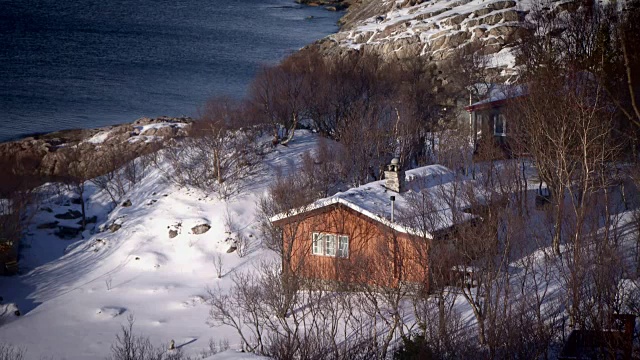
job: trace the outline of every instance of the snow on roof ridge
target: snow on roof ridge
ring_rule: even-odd
[[[445,185],[442,181],[430,185],[426,182],[418,185],[418,180],[438,177],[442,180],[442,177],[448,175],[452,176],[455,174],[451,170],[440,164],[435,164],[408,170],[405,173],[405,180],[409,187],[407,191],[400,193],[396,193],[388,189],[383,185],[385,181],[381,180],[373,181],[357,187],[352,188],[329,197],[317,200],[310,204],[285,212],[276,215],[270,218],[270,221],[274,222],[328,206],[336,204],[341,204],[391,228],[396,231],[413,235],[423,235],[423,232],[400,224],[396,222],[392,222],[383,215],[378,214],[375,208],[367,208],[354,202],[347,198],[359,195],[361,197],[370,194],[370,200],[377,200],[373,195],[380,194],[380,190],[385,193],[389,191],[390,195],[394,195],[398,198],[403,198],[410,194],[415,194],[416,190],[421,191],[431,187]],[[416,188],[410,188],[411,184]],[[432,237],[428,233],[427,237]],[[390,204],[390,201],[384,204]]]

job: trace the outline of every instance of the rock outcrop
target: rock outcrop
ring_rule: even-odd
[[[391,61],[419,55],[427,55],[436,62],[450,58],[457,50],[467,47],[471,51],[487,56],[492,67],[507,69],[515,67],[515,58],[512,50],[529,31],[523,24],[526,17],[531,10],[531,3],[508,0],[360,0],[351,5],[346,14],[341,20],[342,27],[340,31],[321,40],[316,44],[322,51],[330,55],[337,55],[350,51],[361,51],[378,53],[386,59]],[[553,1],[547,11],[555,13],[573,10],[572,1]]]
[[[211,226],[208,224],[202,224],[194,226],[191,230],[193,232],[191,233],[198,235],[203,234],[210,230]]]
[[[353,0],[294,0],[298,3],[310,6],[322,6],[326,9],[332,11],[338,11],[343,10],[349,7],[353,2]]]
[[[0,163],[5,159],[11,159],[21,164],[26,174],[30,172],[43,179],[60,177],[65,175],[70,157],[79,158],[80,163],[87,162],[94,162],[98,159],[104,159],[106,154],[116,148],[123,153],[130,154],[142,154],[148,149],[155,147],[162,146],[171,139],[187,135],[193,121],[190,117],[178,118],[161,117],[159,118],[141,118],[130,124],[125,124],[93,129],[64,130],[47,134],[35,135],[16,141],[0,143]]]

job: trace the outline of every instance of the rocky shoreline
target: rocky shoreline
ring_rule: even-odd
[[[78,151],[80,157],[88,161],[102,158],[105,152],[115,147],[128,154],[143,154],[147,148],[163,146],[171,139],[186,136],[194,120],[188,117],[160,117],[156,118],[139,118],[135,122],[90,129],[77,129],[65,130],[44,134],[37,134],[18,140],[0,143],[0,153],[2,158],[16,161],[24,166],[27,173],[37,173],[44,177],[54,178],[63,175],[66,171],[64,166],[72,151]]]
[[[295,0],[296,3],[305,5],[310,6],[321,6],[330,11],[340,11],[349,8],[354,1],[352,0]]]
[[[81,157],[88,161],[102,158],[109,149],[117,146],[120,150],[130,154],[142,154],[153,147],[157,148],[166,144],[170,139],[182,137],[188,134],[194,119],[187,117],[166,117],[150,118],[143,117],[132,122],[90,129],[72,129],[43,133],[32,134],[18,139],[0,142],[0,162],[4,161],[22,163],[24,173],[37,174],[47,179],[54,179],[65,174],[69,155],[72,149],[80,149]],[[378,4],[373,0],[293,0],[297,3],[309,6],[321,6],[330,11],[340,11],[347,10],[344,16],[340,19],[341,31],[359,21],[381,11],[379,5],[372,8],[370,4]],[[333,47],[332,51],[326,51],[327,55],[341,47],[337,44],[326,44],[326,38],[307,46],[315,46],[322,43],[326,46]]]

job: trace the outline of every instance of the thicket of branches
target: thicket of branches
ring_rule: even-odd
[[[227,198],[241,192],[260,171],[260,156],[263,151],[257,137],[260,135],[260,130],[250,116],[242,103],[231,99],[222,97],[210,99],[200,111],[200,117],[192,126],[188,137],[173,142],[162,154],[169,163],[170,167],[164,172],[168,179],[182,186],[188,186],[197,188],[207,191],[216,191],[221,198]]]

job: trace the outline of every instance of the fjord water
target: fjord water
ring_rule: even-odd
[[[71,128],[88,128],[132,121],[140,117],[196,115],[198,107],[211,96],[220,95],[243,97],[252,78],[261,65],[275,63],[288,54],[336,30],[340,14],[317,8],[300,6],[289,0],[0,0],[0,142],[33,133],[54,131]]]

